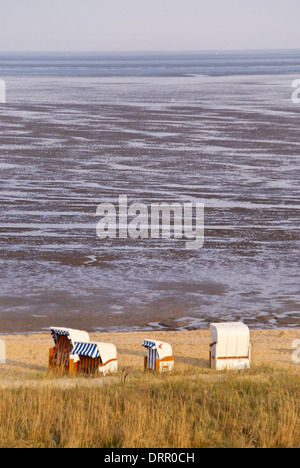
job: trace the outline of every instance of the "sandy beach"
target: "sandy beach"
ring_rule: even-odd
[[[90,334],[91,341],[112,342],[117,346],[118,351],[119,369],[127,368],[142,369],[144,352],[141,344],[144,338],[151,338],[169,342],[172,345],[177,369],[182,369],[187,366],[193,366],[207,368],[210,339],[210,330],[198,330],[196,331],[152,332],[148,336],[146,332],[121,333],[106,333]],[[6,365],[0,365],[0,376],[4,374],[21,375],[30,377],[39,372],[47,371],[49,349],[53,344],[50,334],[18,335],[5,335],[0,337],[6,344]],[[257,366],[265,364],[288,367],[293,366],[296,370],[298,366],[292,363],[293,345],[294,340],[300,340],[300,329],[291,330],[285,329],[279,330],[251,330],[252,354],[252,365]],[[298,368],[300,373],[300,364]]]

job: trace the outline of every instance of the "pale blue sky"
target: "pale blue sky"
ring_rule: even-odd
[[[36,51],[40,50],[89,51],[195,50],[300,48],[300,0],[132,0],[0,0],[0,50]]]

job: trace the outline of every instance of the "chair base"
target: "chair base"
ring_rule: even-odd
[[[174,368],[174,357],[172,356],[163,358],[162,360],[156,360],[155,366],[156,365],[155,369],[150,367],[148,367],[148,359],[146,355],[144,358],[144,368],[145,372],[152,371],[159,372],[157,373],[169,372],[173,370]]]
[[[70,361],[69,370],[69,374],[76,376],[79,374],[88,375],[101,375],[105,376],[109,374],[116,374],[118,370],[118,363],[117,359],[110,360],[103,364],[100,358],[93,358],[85,356],[79,356],[79,361],[75,362],[71,357]]]

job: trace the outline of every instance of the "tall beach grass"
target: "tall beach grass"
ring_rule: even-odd
[[[243,372],[188,371],[168,376],[145,375],[137,372],[124,384],[119,378],[112,384],[102,386],[80,385],[80,378],[75,388],[62,388],[49,383],[44,385],[0,388],[0,447],[41,447],[172,448],[221,447],[300,447],[300,374],[290,370],[259,368],[254,370]]]

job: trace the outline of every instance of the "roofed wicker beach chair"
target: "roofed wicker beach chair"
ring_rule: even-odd
[[[49,369],[55,369],[59,368],[65,370],[69,370],[70,358],[71,353],[73,349],[75,342],[80,340],[83,341],[88,342],[90,341],[89,334],[84,331],[65,328],[51,327],[50,332],[54,342],[55,346],[49,350]]]
[[[212,323],[210,327],[211,331],[211,336],[212,342],[210,346],[210,367],[217,370],[230,369],[241,369],[250,368],[251,354],[250,332],[248,326],[240,322],[230,322],[226,323]]]
[[[110,343],[84,342],[76,342],[71,353],[70,362],[70,374],[77,375],[78,373],[87,374],[100,374],[104,375],[117,373],[118,368],[117,353],[116,346]]]
[[[152,370],[157,372],[172,371],[174,368],[174,359],[171,345],[167,343],[155,340],[145,339],[142,346],[148,349],[147,354],[144,359],[144,365],[145,371]]]

